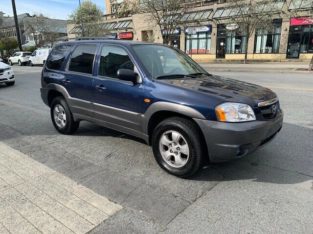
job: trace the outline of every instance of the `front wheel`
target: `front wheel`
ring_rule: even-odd
[[[13,64],[11,60],[9,60],[9,65],[12,66],[13,66]]]
[[[73,134],[77,130],[79,126],[79,122],[74,121],[73,116],[64,98],[60,97],[56,97],[52,102],[50,111],[51,117],[53,124],[57,131],[63,134]]]
[[[22,63],[19,59],[18,64],[20,66],[22,66]]]
[[[152,136],[152,146],[155,158],[160,166],[169,173],[182,178],[187,178],[195,174],[201,168],[204,151],[202,145],[202,139],[198,128],[192,120],[178,117],[174,117],[162,121],[155,129]]]

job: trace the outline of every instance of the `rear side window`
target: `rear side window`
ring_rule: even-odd
[[[65,59],[70,51],[70,50],[72,47],[72,45],[68,45],[64,44],[66,45],[61,45],[57,46],[52,50],[50,55],[46,63],[47,68],[56,70],[60,70]]]
[[[70,61],[69,67],[69,71],[79,72],[81,73],[92,74],[93,63],[95,56],[97,45],[93,44],[89,44],[85,45],[78,45],[72,54]]]
[[[104,76],[112,78],[117,78],[117,71],[120,69],[127,69],[134,70],[134,65],[130,59],[126,51],[123,49],[119,47],[111,46],[104,46],[101,52],[101,56],[99,68],[99,74],[100,76]]]

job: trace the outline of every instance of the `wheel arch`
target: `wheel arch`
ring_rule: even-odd
[[[69,97],[69,95],[67,91],[63,86],[56,84],[50,84],[46,87],[49,89],[48,94],[48,98],[47,96],[48,102],[48,104],[50,107],[53,100],[53,99],[59,96],[64,97],[62,98],[68,99]]]

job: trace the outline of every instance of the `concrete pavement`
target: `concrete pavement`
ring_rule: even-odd
[[[97,194],[91,190],[78,184],[72,180],[57,172],[41,164],[22,153],[13,149],[0,141],[0,233],[31,233],[86,233],[123,208],[119,205],[111,202],[106,198]]]

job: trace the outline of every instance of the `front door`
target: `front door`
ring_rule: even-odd
[[[299,33],[293,33],[295,34],[290,34],[289,39],[287,51],[287,58],[294,59],[298,59],[300,54],[300,50],[301,34]]]
[[[120,69],[125,69],[136,70],[135,66],[125,49],[118,46],[108,45],[104,45],[101,50],[100,56],[98,60],[98,75],[94,80],[93,87],[94,99],[93,101],[95,117],[99,120],[124,132],[128,130],[133,133],[137,131],[141,132],[141,116],[143,112],[144,97],[143,84],[134,84],[131,82],[119,80],[117,77],[117,71]]]
[[[216,56],[217,58],[221,58],[223,59],[225,58],[226,44],[226,38],[217,38],[217,45]]]

